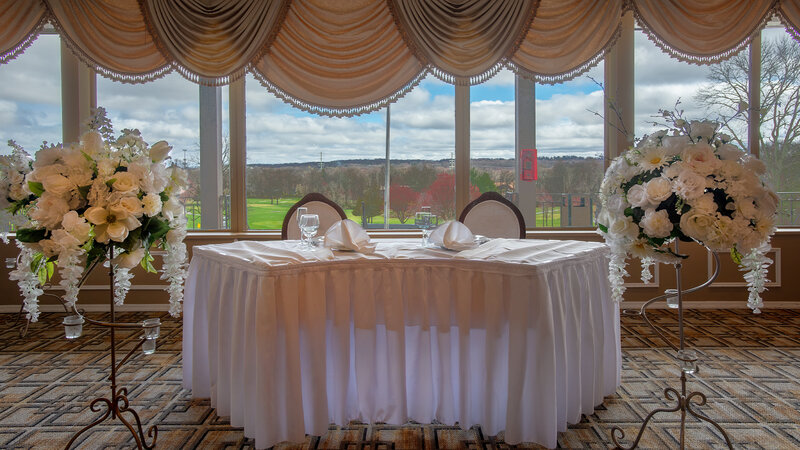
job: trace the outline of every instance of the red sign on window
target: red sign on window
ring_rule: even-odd
[[[521,181],[533,181],[538,179],[537,164],[537,149],[522,149],[520,152]]]

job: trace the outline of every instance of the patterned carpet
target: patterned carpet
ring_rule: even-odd
[[[790,449],[800,447],[800,311],[770,310],[755,316],[744,310],[702,310],[686,312],[686,331],[690,344],[697,347],[702,361],[700,376],[690,378],[689,389],[699,389],[708,395],[708,404],[698,409],[718,422],[727,430],[736,448]],[[22,340],[13,326],[14,315],[7,315],[0,336],[0,448],[62,448],[76,431],[99,415],[90,411],[87,404],[98,395],[107,395],[108,355],[108,333],[88,326],[83,337],[75,341],[64,340],[60,314],[43,314],[42,321],[31,326],[28,336]],[[208,400],[192,400],[189,392],[181,388],[181,324],[165,319],[157,353],[146,357],[138,351],[118,377],[120,385],[129,387],[131,403],[147,425],[158,424],[158,448],[252,448],[253,442],[210,409]],[[662,390],[669,386],[679,389],[678,372],[667,348],[636,318],[622,318],[623,382],[616,395],[608,397],[600,408],[559,436],[559,448],[609,448],[611,427],[618,425],[626,431],[628,444],[649,411],[667,404]],[[511,448],[499,437],[485,436],[478,426],[468,430],[445,424],[370,425],[353,423],[343,427],[333,426],[325,437],[309,437],[303,445],[281,445],[280,449],[368,449],[453,448],[484,449]],[[79,448],[131,448],[134,442],[120,421],[107,421],[80,437]],[[677,448],[680,417],[676,412],[658,415],[643,437],[639,448]],[[687,420],[687,448],[724,448],[724,442],[714,429],[691,418]],[[655,321],[673,331],[678,327],[673,311],[654,311]],[[139,321],[147,314],[121,314],[122,321]],[[123,341],[126,348],[133,346],[136,338],[129,336]],[[539,448],[534,445],[520,445],[516,448]]]

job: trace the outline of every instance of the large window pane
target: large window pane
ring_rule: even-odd
[[[251,77],[247,80],[247,192],[248,226],[252,229],[279,229],[289,207],[307,193],[320,192],[341,205],[349,217],[366,228],[412,228],[414,212],[426,205],[442,220],[455,217],[453,165],[454,135],[454,102],[453,87],[434,79],[425,80],[411,92],[390,107],[390,195],[388,224],[384,212],[384,201],[386,166],[386,109],[352,118],[330,118],[307,113],[280,101]]]
[[[247,215],[249,229],[280,229],[285,215],[291,205],[308,193],[319,192],[336,202],[345,210],[349,218],[370,227],[383,227],[383,197],[385,174],[385,110],[350,118],[330,118],[308,113],[283,102],[270,93],[252,77],[247,77]]]
[[[497,192],[516,203],[520,200],[515,189],[515,75],[505,68],[488,81],[471,87],[470,94],[470,200],[481,194],[490,191]]]
[[[0,137],[4,143],[12,139],[33,157],[44,141],[52,144],[62,141],[61,106],[60,37],[53,34],[44,34],[39,36],[25,52],[9,63],[0,66]],[[0,210],[0,230],[11,230],[10,218],[5,211]],[[11,153],[11,147],[4,145],[0,149],[0,155],[7,155]]]
[[[536,204],[536,223],[528,226],[545,227],[593,227],[599,204],[597,195],[604,171],[603,160],[604,134],[603,101],[603,62],[585,75],[559,85],[536,85],[536,139],[538,154],[538,172]]]
[[[172,73],[160,79],[143,84],[127,84],[99,77],[97,81],[97,104],[105,108],[117,134],[124,128],[138,129],[146,143],[152,144],[160,140],[166,140],[173,148],[170,155],[173,163],[185,168],[189,176],[189,185],[181,196],[181,201],[186,207],[187,227],[191,229],[202,229],[201,215],[200,192],[201,187],[199,141],[199,97],[197,84],[190,82],[176,73]]]
[[[781,28],[765,28],[762,32],[761,90],[760,157],[767,166],[767,179],[778,194],[781,201],[779,209],[778,224],[785,226],[796,226],[800,224],[800,46]]]

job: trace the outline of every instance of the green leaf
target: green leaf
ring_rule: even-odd
[[[733,247],[732,249],[731,247],[730,254],[732,259],[737,265],[741,265],[743,256],[736,248],[737,247]]]
[[[20,241],[26,243],[36,243],[46,238],[47,234],[47,229],[38,229],[24,228],[16,231],[16,239]]]
[[[116,180],[116,178],[112,178],[108,180],[104,183],[108,186],[106,187],[112,188],[113,186],[113,184]]]
[[[80,186],[79,185],[78,190],[82,198],[86,199],[91,188],[91,185],[88,185],[84,186]]]
[[[45,265],[46,272],[48,281],[53,275],[55,270],[55,265],[52,261],[48,261]]]
[[[150,218],[146,224],[142,235],[145,241],[145,248],[149,248],[154,242],[163,237],[169,232],[170,228],[168,223],[162,220],[155,218]]]
[[[85,152],[83,151],[81,151],[81,153],[87,161],[92,162],[94,162],[92,157]]]
[[[166,203],[169,199],[169,194],[168,196],[165,192],[161,192],[159,195],[162,202],[162,203]]]
[[[37,196],[41,196],[44,192],[44,188],[42,183],[38,182],[29,181],[28,186],[31,192]]]
[[[142,268],[144,268],[147,272],[151,273],[155,273],[157,272],[152,263],[154,259],[150,253],[146,248],[145,253],[145,254],[140,264]]]
[[[608,233],[608,227],[602,224],[598,223],[598,228],[604,233]]]

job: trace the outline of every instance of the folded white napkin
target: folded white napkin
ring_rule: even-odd
[[[369,254],[375,251],[376,244],[371,242],[369,237],[365,230],[357,223],[349,219],[345,219],[336,222],[331,226],[325,234],[324,246],[339,250],[349,250]]]
[[[432,244],[439,245],[451,250],[461,251],[474,248],[476,244],[474,236],[467,226],[458,221],[448,221],[443,224],[432,231],[429,240]]]

